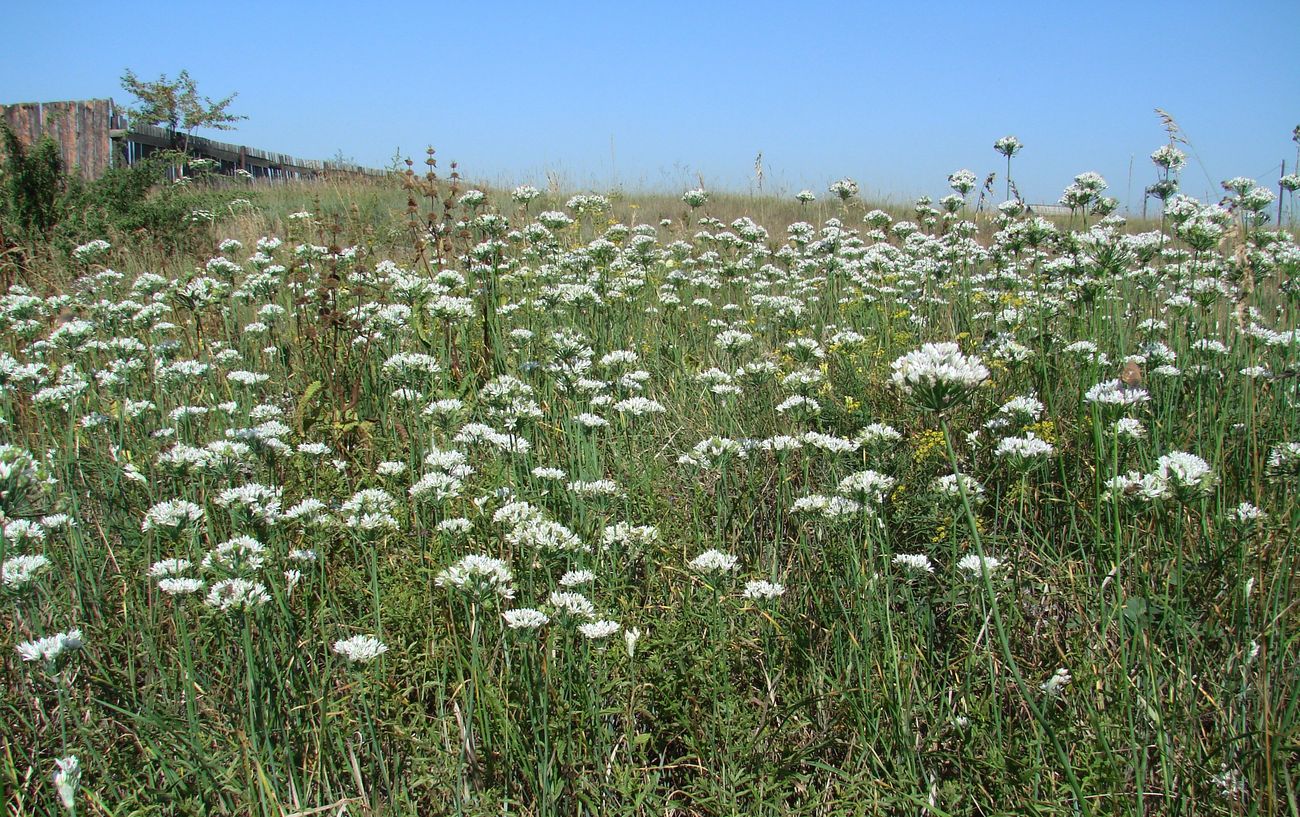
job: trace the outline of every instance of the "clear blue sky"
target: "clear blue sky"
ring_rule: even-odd
[[[1172,112],[1195,148],[1183,179],[1186,192],[1217,197],[1219,180],[1241,174],[1274,184],[1283,158],[1291,169],[1297,156],[1290,132],[1300,121],[1300,2],[897,2],[592,2],[211,3],[14,2],[5,10],[6,48],[0,51],[0,102],[103,97],[129,102],[117,79],[128,66],[144,79],[188,68],[202,92],[215,98],[238,90],[234,111],[249,116],[234,133],[206,135],[310,158],[329,158],[339,151],[367,165],[386,166],[396,149],[419,160],[426,143],[436,146],[442,171],[455,158],[465,175],[492,183],[545,183],[548,170],[572,187],[679,190],[694,185],[698,173],[712,189],[749,190],[760,150],[769,190],[819,192],[841,175],[856,178],[865,194],[899,200],[919,194],[943,195],[948,172],[965,167],[981,175],[1004,168],[991,146],[997,137],[1014,133],[1026,146],[1012,172],[1030,201],[1054,201],[1078,171],[1100,171],[1122,201],[1131,187],[1134,208],[1155,172],[1146,156],[1165,139],[1153,107]]]

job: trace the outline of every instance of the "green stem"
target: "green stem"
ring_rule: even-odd
[[[1048,738],[1060,763],[1076,802],[1077,812],[1084,814],[1091,814],[1067,753],[1024,678],[1012,653],[982,543],[977,524],[963,480],[959,476],[956,482],[977,555],[980,560],[982,587],[989,600],[989,606],[1002,656],[1025,703]],[[940,421],[949,458],[954,473],[961,475],[947,420],[941,417]]]

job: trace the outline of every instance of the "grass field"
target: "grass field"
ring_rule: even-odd
[[[1300,814],[1300,633],[1296,583],[1300,559],[1300,247],[1267,221],[1263,193],[1237,184],[1224,207],[1171,196],[1159,221],[1126,225],[1086,173],[1066,192],[1076,215],[1052,221],[960,196],[887,212],[820,192],[816,201],[689,193],[684,197],[468,191],[439,180],[284,187],[195,220],[182,251],[161,251],[142,236],[112,235],[67,255],[37,252],[0,300],[0,512],[3,516],[0,796],[7,814],[167,815]]]

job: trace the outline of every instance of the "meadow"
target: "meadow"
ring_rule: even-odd
[[[1061,198],[1073,215],[1051,219],[979,197],[973,174],[953,173],[951,197],[883,210],[861,201],[850,179],[798,199],[687,192],[679,197],[477,189],[430,168],[395,182],[221,188],[223,205],[191,211],[179,249],[126,233],[33,255],[0,298],[0,688],[0,801],[9,815],[381,815],[1300,814],[1300,633],[1296,583],[1300,561],[1300,246],[1268,219],[1274,197],[1247,179],[1228,180],[1219,204],[1165,191],[1152,222],[1126,223],[1095,174],[1081,174]],[[1167,182],[1179,161],[1172,145],[1152,157]]]

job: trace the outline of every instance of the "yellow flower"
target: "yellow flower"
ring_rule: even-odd
[[[1054,422],[1050,420],[1044,420],[1026,427],[1025,431],[1034,433],[1038,437],[1046,442],[1053,445],[1057,443],[1058,439]]]
[[[943,433],[937,430],[926,430],[918,433],[914,438],[913,462],[921,462],[945,448]]]

